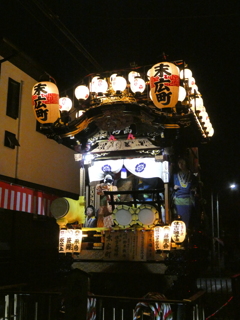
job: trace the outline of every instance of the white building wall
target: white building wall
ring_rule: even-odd
[[[1,121],[0,130],[0,174],[6,176],[45,186],[79,194],[79,162],[75,162],[74,157],[74,151],[49,139],[42,134],[36,131],[36,121],[32,109],[31,94],[33,85],[38,81],[32,78],[12,64],[7,61],[1,64],[0,77],[0,117]],[[6,115],[8,84],[9,77],[18,82],[22,83],[19,118],[15,120]],[[20,146],[13,149],[4,146],[4,140],[5,130],[9,131],[15,134],[19,142]]]

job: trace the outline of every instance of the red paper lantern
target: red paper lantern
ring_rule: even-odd
[[[60,119],[59,104],[59,92],[57,87],[54,83],[46,81],[42,81],[44,82],[39,82],[34,85],[32,91],[32,104],[34,112],[34,114],[38,122],[43,123],[54,123],[59,117]]]
[[[151,94],[154,105],[158,108],[172,108],[178,103],[179,89],[180,81],[179,70],[173,63],[165,62],[161,62],[154,65],[150,70],[150,84]]]

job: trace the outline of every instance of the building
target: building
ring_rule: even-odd
[[[10,283],[14,281],[24,281],[29,280],[29,275],[33,270],[37,271],[33,276],[42,271],[47,272],[47,258],[54,263],[49,252],[57,253],[57,246],[58,228],[54,218],[51,218],[50,209],[51,202],[56,198],[66,196],[77,199],[79,194],[79,163],[74,161],[74,151],[47,138],[37,130],[37,124],[32,111],[31,92],[33,86],[38,80],[43,71],[30,58],[25,56],[6,40],[1,39],[0,48],[0,60],[1,64],[0,73],[0,115],[1,119],[0,140],[0,213],[1,220],[0,244],[2,275],[2,283]],[[54,258],[58,259],[55,253]]]

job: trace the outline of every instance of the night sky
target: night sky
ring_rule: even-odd
[[[207,1],[203,0],[196,1],[162,0],[101,1],[89,0],[50,0],[46,1],[26,0],[7,0],[2,3],[1,10],[3,27],[2,36],[8,39],[24,52],[38,62],[56,81],[60,91],[76,86],[85,75],[96,72],[130,67],[130,63],[135,62],[138,66],[153,64],[161,62],[163,52],[167,55],[169,61],[183,59],[192,71],[201,94],[215,132],[214,136],[208,144],[200,146],[199,150],[202,179],[207,189],[211,188],[224,193],[227,185],[231,182],[240,183],[239,119],[240,115],[239,88],[240,28],[239,1],[229,0],[225,2],[216,0]]]

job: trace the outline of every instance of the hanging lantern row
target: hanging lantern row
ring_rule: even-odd
[[[187,99],[187,104],[191,110],[195,113],[205,133],[210,137],[213,135],[214,131],[208,115],[204,106],[202,98],[190,69],[184,69],[180,71],[178,67],[172,63],[164,61],[156,64],[148,70],[147,75],[149,87],[149,96],[155,106],[160,109],[169,108],[174,108],[179,101],[182,102]],[[32,103],[35,116],[40,123],[53,123],[60,118],[60,112],[69,111],[72,107],[72,101],[67,97],[61,97],[59,100],[59,94],[57,86],[53,83],[49,81],[45,81],[35,84],[32,90]],[[110,88],[116,95],[124,92],[128,86],[133,94],[140,94],[144,92],[146,88],[146,83],[139,73],[135,71],[131,71],[128,75],[128,81],[121,75],[114,73],[109,77],[109,82],[99,76],[93,77],[88,87],[85,85],[78,86],[75,90],[75,95],[78,100],[87,100],[92,95],[99,98],[104,97]],[[83,111],[75,116],[80,117]],[[179,86],[182,79],[183,86]]]
[[[184,69],[180,71],[180,77],[183,81],[184,85],[185,85],[186,97],[188,92],[189,100],[189,102],[191,110],[195,113],[198,119],[201,126],[206,133],[208,137],[212,137],[214,133],[214,130],[210,121],[210,119],[205,107],[204,108],[204,103],[201,95],[196,84],[195,78],[192,75],[192,71],[189,69]]]

